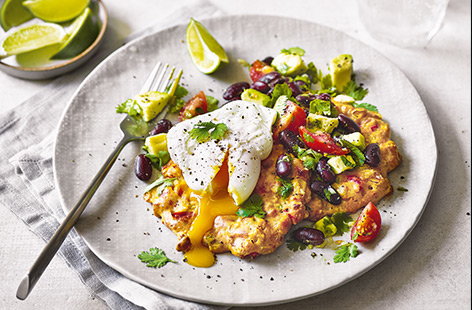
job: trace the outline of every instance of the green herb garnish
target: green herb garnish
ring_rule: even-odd
[[[277,190],[277,192],[281,197],[285,199],[289,197],[292,194],[294,187],[291,181],[280,178],[279,177],[279,182],[281,183]]]
[[[266,214],[266,213],[263,209],[263,201],[261,196],[255,193],[253,193],[239,208],[235,214],[241,217],[250,217],[252,216],[260,218],[264,218]]]
[[[173,181],[177,178],[164,178],[163,174],[162,176],[161,174],[158,179],[157,179],[152,183],[148,186],[146,187],[145,192],[147,192],[154,188],[156,188],[156,194],[160,196],[165,188],[173,185]]]
[[[404,187],[400,187],[402,186],[396,188],[398,189],[396,190],[404,192],[408,192],[408,189]]]
[[[146,263],[146,267],[160,268],[164,266],[169,262],[176,263],[176,261],[169,259],[166,255],[164,251],[158,248],[150,248],[149,251],[142,251],[137,257],[142,261],[140,262]]]
[[[368,94],[368,89],[364,88],[360,85],[357,85],[355,81],[351,80],[345,87],[343,93],[351,97],[356,100],[356,101],[361,100]]]
[[[141,114],[142,114],[142,109],[136,101],[137,100],[129,99],[124,102],[120,104],[116,107],[116,112],[119,113],[125,113],[131,116],[137,116]]]
[[[300,146],[295,145],[294,147],[294,151],[299,159],[303,162],[304,167],[311,170],[315,169],[316,166],[319,161],[323,155],[311,149],[307,149],[299,147]]]
[[[340,139],[341,145],[347,148],[351,151],[351,154],[356,163],[356,165],[360,166],[364,165],[365,161],[365,157],[362,151],[356,146],[350,142],[343,139]]]
[[[307,247],[307,245],[299,241],[292,239],[288,239],[286,242],[287,248],[292,251],[295,252],[299,250],[305,250]]]
[[[353,258],[357,257],[359,253],[358,248],[355,244],[350,243],[337,247],[336,254],[334,257],[334,262],[336,263],[345,262],[349,261],[351,257]]]
[[[212,122],[200,122],[195,124],[193,129],[189,133],[191,138],[195,139],[200,143],[208,141],[212,139],[221,140],[228,131],[228,127],[224,123],[220,123],[216,124]]]
[[[268,104],[269,107],[273,107],[275,103],[280,96],[287,96],[287,98],[291,98],[292,94],[292,92],[288,85],[284,83],[282,84],[276,84],[271,95],[271,100],[270,104]]]
[[[210,112],[216,110],[218,107],[219,100],[211,96],[207,95],[206,94],[206,98],[208,107],[208,112]]]
[[[185,100],[181,99],[184,97],[189,93],[187,89],[180,85],[178,85],[174,94],[174,96],[172,100],[170,100],[169,105],[169,113],[178,113],[182,108],[185,104]],[[169,87],[170,89],[170,84]]]
[[[370,111],[377,112],[378,112],[378,108],[374,105],[367,103],[355,103],[355,101],[352,105],[356,108],[364,108]]]
[[[318,99],[316,99],[310,102],[310,113],[312,113],[329,117],[336,117],[338,113],[336,109],[333,104],[329,101],[322,100]]]
[[[301,56],[304,56],[305,54],[305,50],[299,47],[291,47],[293,48],[283,49],[279,52],[281,53],[288,54],[293,54]]]

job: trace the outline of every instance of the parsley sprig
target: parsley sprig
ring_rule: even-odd
[[[142,109],[136,101],[136,100],[131,99],[127,99],[127,100],[120,104],[116,107],[116,112],[119,113],[125,113],[131,116],[137,116],[141,114],[142,114]]]
[[[299,241],[293,239],[289,239],[286,241],[286,245],[288,249],[294,252],[298,251],[299,250],[301,251],[306,249],[307,247],[307,245]]]
[[[253,193],[240,207],[235,214],[241,217],[250,217],[252,216],[260,218],[264,218],[266,214],[266,213],[263,209],[263,201],[261,196],[255,193]]]
[[[216,124],[212,122],[200,122],[195,124],[193,129],[189,133],[191,138],[195,139],[196,141],[200,143],[208,141],[212,139],[218,140],[222,139],[228,130],[228,128],[224,123],[220,123]]]
[[[155,267],[160,268],[164,266],[169,262],[176,263],[176,261],[169,259],[166,255],[164,251],[158,248],[150,248],[149,251],[142,251],[137,257],[142,261],[140,262],[146,263],[146,266],[148,267],[157,268]]]
[[[156,193],[157,195],[161,195],[165,188],[173,185],[173,181],[177,178],[166,178],[161,174],[158,179],[157,179],[152,183],[148,186],[146,187],[145,192],[147,192],[154,188],[156,188]]]
[[[364,108],[370,111],[377,112],[378,112],[378,108],[374,105],[367,103],[358,103],[354,102],[352,105],[356,108]]]
[[[353,258],[357,257],[359,253],[358,248],[355,244],[349,243],[346,244],[341,246],[337,248],[336,253],[334,257],[334,262],[336,263],[345,262],[349,261],[351,257]]]
[[[351,151],[351,155],[355,161],[357,166],[361,166],[364,165],[365,161],[365,156],[361,150],[356,146],[350,142],[346,140],[342,139],[340,139],[341,145],[347,148]]]

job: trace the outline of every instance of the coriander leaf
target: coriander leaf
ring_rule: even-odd
[[[377,112],[378,112],[378,108],[374,105],[367,103],[353,103],[352,105],[356,108],[364,108],[370,111]]]
[[[349,261],[351,257],[353,258],[358,256],[359,252],[358,251],[358,247],[354,244],[350,243],[337,247],[336,254],[334,257],[334,262],[336,263],[345,262]]]
[[[157,155],[148,153],[148,154],[144,155],[151,160],[151,162],[155,168],[159,170],[170,160],[170,156],[169,152],[165,151],[159,151]]]
[[[343,146],[349,149],[350,149],[351,153],[352,156],[358,166],[360,166],[364,165],[365,161],[365,156],[361,150],[356,146],[350,142],[343,139],[340,139],[340,141],[342,145]]]
[[[305,50],[299,47],[294,47],[287,49],[283,49],[282,48],[281,53],[289,54],[293,54],[301,56],[304,56],[305,54]]]
[[[289,238],[286,242],[287,248],[292,251],[295,252],[299,250],[305,250],[307,247],[307,245],[303,243],[296,240],[290,239]]]
[[[212,122],[200,122],[195,124],[193,129],[189,133],[191,138],[195,139],[200,143],[205,142],[211,139],[215,139],[218,140],[222,139],[228,130],[228,127],[224,123],[220,123],[216,124]]]
[[[310,78],[312,83],[315,84],[318,82],[319,82],[319,75],[320,75],[319,71],[316,67],[313,62],[311,62],[307,64],[307,69],[306,73]]]
[[[208,112],[210,112],[216,110],[218,107],[219,100],[211,96],[206,95],[206,97],[208,108]]]
[[[331,74],[323,75],[321,71],[319,71],[320,73],[319,78],[318,78],[320,82],[322,90],[323,89],[329,89],[334,86],[332,84]]]
[[[288,85],[284,83],[282,84],[278,84],[275,86],[271,95],[271,101],[269,105],[269,107],[272,107],[280,96],[287,96],[287,98],[290,98],[292,96],[292,92]]]
[[[137,100],[129,99],[127,100],[116,107],[116,112],[119,113],[125,113],[131,116],[136,116],[141,114],[142,113],[142,109],[136,101]]]
[[[305,83],[307,85],[298,85],[301,89],[303,91],[307,91],[311,89],[309,88],[312,82],[311,82],[310,78],[307,74],[303,74],[303,75],[296,76],[294,79],[294,81],[301,81]]]
[[[239,208],[235,214],[241,217],[249,217],[254,216],[260,218],[264,218],[266,214],[266,213],[263,209],[263,202],[262,197],[255,193],[253,193]]]
[[[329,101],[327,101],[319,99],[316,99],[310,102],[310,113],[312,113],[329,117],[336,117],[338,113],[336,109],[333,104]]]
[[[408,192],[408,189],[404,187],[400,187],[402,186],[396,188],[398,189],[396,190],[404,192]]]
[[[137,256],[144,264],[145,262],[147,267],[160,268],[164,266],[169,262],[175,263],[177,262],[170,259],[166,256],[166,255],[164,251],[158,248],[150,248],[149,251],[143,251]]]
[[[343,93],[351,97],[356,100],[356,101],[361,100],[368,94],[368,89],[362,87],[362,85],[357,85],[355,81],[351,80],[345,87]]]
[[[346,232],[350,231],[350,227],[349,223],[353,222],[353,220],[347,213],[343,212],[336,212],[338,213],[334,213],[331,217],[331,222],[336,226],[338,235],[341,235]]]
[[[282,184],[278,187],[277,192],[281,197],[285,199],[289,197],[292,194],[294,187],[291,181],[280,178],[279,177],[279,182]]]
[[[164,178],[164,176],[163,175],[159,175],[161,176],[157,179],[155,181],[145,188],[145,192],[147,192],[153,189],[154,188],[156,188],[156,193],[157,195],[161,195],[165,188],[173,185],[173,181],[177,178]]]
[[[177,84],[176,92],[175,90],[174,96],[178,98],[182,98],[189,94],[188,90],[179,84],[178,86]]]
[[[299,158],[303,163],[304,167],[311,170],[315,169],[316,166],[319,161],[323,155],[311,149],[307,149],[299,147],[300,146],[295,145],[294,147],[294,151],[298,159]]]

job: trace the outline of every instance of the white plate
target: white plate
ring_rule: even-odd
[[[260,305],[292,301],[324,292],[350,281],[373,267],[394,251],[412,230],[421,215],[430,194],[436,169],[437,153],[433,130],[425,108],[415,89],[400,70],[371,48],[343,34],[319,25],[294,19],[263,16],[234,16],[207,20],[203,22],[225,48],[231,58],[231,64],[211,76],[199,73],[191,62],[184,42],[185,26],[177,26],[132,42],[118,50],[92,72],[79,88],[65,112],[56,141],[54,162],[56,179],[66,212],[72,207],[121,137],[118,126],[123,116],[115,113],[114,108],[117,104],[136,95],[157,59],[184,68],[184,83],[194,95],[199,89],[220,99],[224,88],[230,83],[248,79],[247,70],[238,64],[236,58],[242,58],[250,61],[270,55],[276,55],[280,49],[295,46],[303,47],[307,52],[304,59],[311,60],[325,71],[329,59],[342,53],[350,53],[354,56],[357,78],[369,88],[370,93],[364,100],[377,106],[391,126],[393,139],[397,142],[404,159],[402,165],[390,175],[394,188],[401,186],[408,188],[408,192],[396,191],[379,204],[383,218],[383,229],[376,242],[367,246],[360,246],[361,254],[347,263],[332,264],[333,251],[316,249],[318,256],[312,259],[310,250],[293,253],[283,246],[274,253],[251,261],[244,261],[227,254],[219,255],[216,265],[207,269],[195,268],[182,262],[182,254],[174,250],[177,238],[153,216],[148,205],[141,199],[145,185],[134,176],[133,167],[134,158],[140,151],[141,144],[132,144],[127,147],[84,213],[77,229],[94,253],[105,262],[129,278],[162,292],[185,299],[207,303],[234,305]],[[156,246],[165,250],[169,257],[179,261],[159,269],[149,269],[135,257],[140,252]]]

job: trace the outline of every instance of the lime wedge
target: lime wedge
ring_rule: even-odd
[[[16,62],[21,66],[26,68],[30,68],[41,67],[51,63],[50,59],[52,55],[57,53],[61,45],[60,43],[57,44],[49,45],[32,51],[16,55]]]
[[[0,10],[0,24],[3,29],[7,31],[11,28],[19,25],[33,18],[34,17],[27,9],[22,6],[22,0],[5,0]]]
[[[227,54],[221,46],[202,24],[192,18],[191,19],[187,27],[186,33],[187,47],[193,62],[201,72],[208,74],[212,73],[219,67],[221,62],[228,63],[229,61]]]
[[[97,20],[93,17],[92,12],[90,8],[86,8],[81,15],[75,19],[73,23],[71,24],[68,37],[61,47],[58,53],[56,53],[51,59],[65,59],[72,58],[78,55],[89,47],[93,43],[97,36],[99,31]]]
[[[78,16],[89,4],[89,0],[28,0],[23,2],[23,6],[29,9],[33,15],[39,18],[49,22],[63,22],[68,21]]]
[[[0,42],[0,46],[7,55],[15,55],[35,50],[53,44],[62,43],[66,35],[66,33],[62,27],[58,25],[49,23],[42,23],[26,26],[21,28],[15,29],[9,33],[7,31],[7,36]]]

